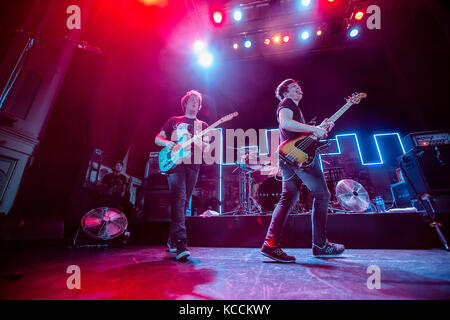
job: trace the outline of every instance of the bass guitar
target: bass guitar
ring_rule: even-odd
[[[321,149],[329,145],[328,141],[319,140],[312,134],[302,134],[295,138],[284,142],[279,146],[277,151],[281,158],[291,164],[299,168],[309,167],[314,162],[317,152]],[[346,98],[347,103],[338,110],[328,121],[334,122],[354,104],[359,104],[362,99],[367,97],[367,93],[355,93],[350,97]]]
[[[181,162],[182,158],[185,158],[191,155],[191,151],[186,151],[186,148],[192,143],[193,143],[195,138],[200,138],[211,130],[223,123],[229,121],[238,115],[238,111],[228,115],[221,118],[217,121],[202,131],[197,134],[193,137],[189,138],[185,136],[181,137],[176,143],[181,147],[176,153],[167,147],[164,147],[159,153],[159,158],[158,156],[159,163],[159,167],[160,171],[164,173],[171,169],[175,168],[175,166]]]

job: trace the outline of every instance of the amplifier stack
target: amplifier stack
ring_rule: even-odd
[[[402,173],[411,198],[415,198],[419,195],[427,194],[443,203],[447,203],[440,208],[439,211],[448,210],[448,201],[442,201],[443,199],[450,198],[450,135],[448,130],[435,131],[411,133],[403,138],[403,143],[406,153],[398,158]]]

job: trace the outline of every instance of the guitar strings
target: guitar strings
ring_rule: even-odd
[[[308,137],[304,139],[298,146],[298,148],[294,143],[294,148],[300,151],[303,151],[300,148],[308,147],[314,140],[310,137]],[[290,152],[288,153],[286,154],[288,155],[294,155]],[[307,141],[308,140],[310,141]]]

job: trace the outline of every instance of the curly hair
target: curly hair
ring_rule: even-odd
[[[184,113],[186,109],[186,105],[189,99],[193,96],[197,96],[199,99],[200,104],[200,108],[201,108],[202,100],[202,96],[198,91],[194,90],[189,90],[181,99],[181,106]]]

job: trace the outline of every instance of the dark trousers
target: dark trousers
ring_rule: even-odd
[[[171,205],[171,218],[172,222],[169,231],[169,242],[173,243],[178,240],[182,240],[187,239],[185,220],[186,211],[196,183],[198,178],[199,170],[199,166],[180,164],[168,176],[168,181],[170,193]]]
[[[266,236],[266,240],[271,246],[280,244],[284,227],[288,217],[288,214],[292,209],[298,200],[302,181],[310,191],[313,198],[312,213],[312,227],[313,243],[320,245],[326,243],[326,224],[328,209],[328,205],[330,198],[330,193],[327,187],[323,173],[320,168],[320,164],[317,157],[314,163],[310,167],[302,169],[295,168],[291,165],[287,164],[284,160],[280,159],[280,167],[282,175],[282,195],[273,213],[271,222]]]

